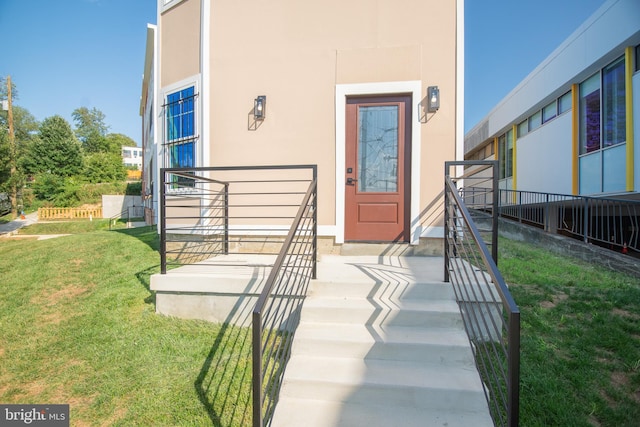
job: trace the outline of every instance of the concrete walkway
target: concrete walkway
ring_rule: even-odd
[[[19,218],[4,224],[0,224],[0,236],[12,235],[18,230],[23,227],[36,223],[38,220],[38,216],[37,211],[26,215],[24,220]]]

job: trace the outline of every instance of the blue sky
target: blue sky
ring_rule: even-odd
[[[605,0],[465,0],[465,133],[486,116],[497,103],[501,100],[605,2]]]
[[[140,145],[140,124],[139,109],[146,37],[146,23],[156,23],[156,0],[0,0],[0,30],[3,35],[0,62],[0,76],[10,75],[18,91],[16,104],[27,109],[39,120],[58,114],[73,124],[71,114],[77,108],[84,106],[101,110],[105,115],[111,132],[126,134]]]
[[[111,132],[124,133],[140,144],[139,103],[147,23],[156,23],[156,0],[0,0],[0,30],[3,35],[0,63],[0,77],[10,75],[18,90],[17,105],[26,108],[39,120],[59,113],[73,125],[71,114],[77,107],[97,108],[104,113]],[[465,131],[473,127],[505,96],[606,0],[465,0]]]

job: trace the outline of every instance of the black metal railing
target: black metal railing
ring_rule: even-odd
[[[112,230],[118,220],[125,220],[128,222],[132,219],[140,219],[144,218],[145,212],[143,206],[132,205],[127,207],[117,214],[110,217],[109,224],[109,230]]]
[[[166,168],[161,170],[160,219],[160,237],[161,271],[165,275],[168,266],[195,265],[209,265],[208,260],[218,256],[232,253],[277,255],[285,241],[287,233],[310,183],[314,181],[317,173],[314,165],[188,168]]]
[[[277,401],[285,366],[289,358],[295,330],[299,323],[301,310],[310,280],[316,277],[317,227],[317,183],[315,177],[307,191],[252,314],[252,344],[253,372],[252,380],[253,402],[253,427],[263,427],[270,422]]]
[[[468,172],[457,177],[455,167],[474,165],[481,168],[481,176],[490,183],[477,187],[472,200],[475,210],[491,212],[494,217],[497,211],[497,179],[498,163],[494,161],[471,161],[467,162],[446,162],[445,167],[445,280],[452,283],[467,334],[471,343],[477,367],[480,373],[491,415],[496,426],[517,426],[519,422],[520,312],[462,196],[468,199],[469,193],[457,187],[473,178],[473,174]],[[485,207],[480,207],[480,199],[486,203]]]
[[[626,247],[626,252],[640,254],[640,201],[600,197],[592,197],[514,190],[500,190],[499,205],[500,216],[543,229],[551,233],[556,233],[565,235],[620,252]]]

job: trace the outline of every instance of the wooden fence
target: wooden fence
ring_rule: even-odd
[[[70,219],[97,219],[102,218],[102,207],[88,209],[84,208],[57,208],[38,208],[38,220]]]

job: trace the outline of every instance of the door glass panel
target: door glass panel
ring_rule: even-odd
[[[360,106],[358,112],[358,192],[397,192],[398,186],[398,105],[393,106]]]

